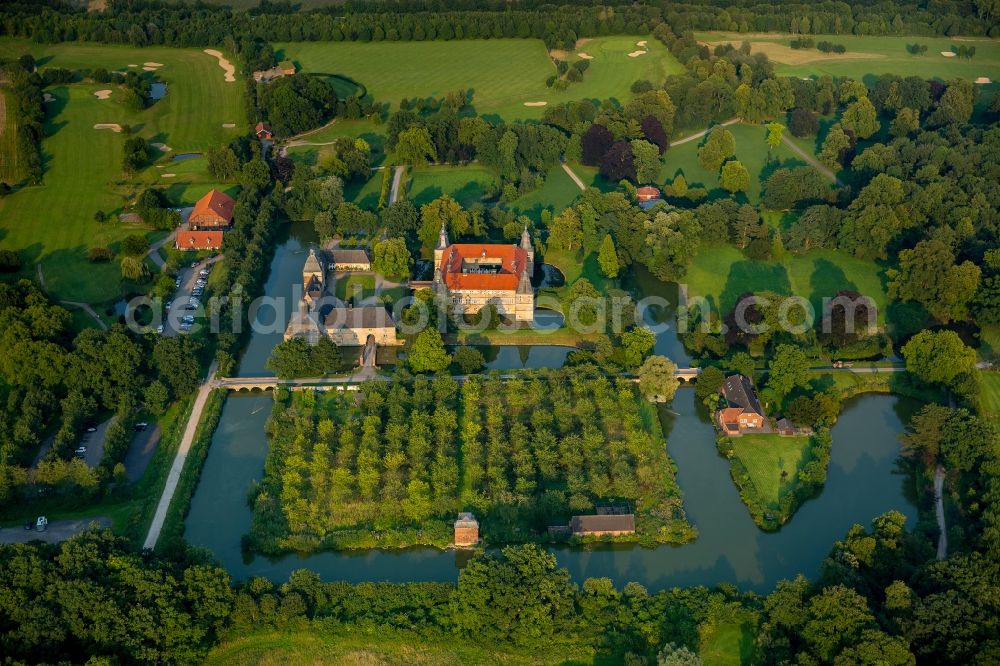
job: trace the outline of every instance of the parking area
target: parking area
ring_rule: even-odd
[[[166,308],[162,334],[166,336],[173,336],[188,331],[184,317],[200,317],[204,315],[204,293],[199,293],[199,288],[203,289],[204,283],[198,281],[206,281],[214,263],[221,259],[221,255],[191,264],[179,272],[177,278],[177,288],[168,308]],[[198,302],[192,302],[192,298],[196,298]]]
[[[16,526],[0,528],[0,543],[7,544],[25,543],[36,540],[40,540],[49,543],[57,543],[65,540],[76,534],[91,528],[103,529],[110,528],[112,523],[109,517],[91,517],[89,518],[50,521],[44,531],[39,531],[33,527],[30,531],[23,526]],[[32,520],[33,526],[36,521]]]

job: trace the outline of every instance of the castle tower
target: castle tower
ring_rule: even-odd
[[[435,269],[440,268],[443,252],[450,244],[447,233],[446,224],[443,222],[440,230],[437,244],[434,251],[434,263]]]
[[[534,251],[527,224],[525,224],[521,237],[520,246],[527,253],[527,264],[526,271],[530,277],[534,272]]]

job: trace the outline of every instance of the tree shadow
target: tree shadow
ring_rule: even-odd
[[[427,186],[419,192],[410,197],[415,206],[420,206],[430,202],[442,196],[443,192],[440,186]]]
[[[814,264],[813,271],[810,277],[810,294],[809,299],[815,310],[817,318],[822,317],[823,312],[822,307],[824,298],[833,298],[839,292],[845,290],[858,291],[858,287],[850,280],[839,266],[826,259],[817,259]]]
[[[790,281],[784,265],[746,260],[735,262],[731,265],[725,287],[721,293],[719,306],[724,313],[732,309],[740,295],[750,292],[770,291],[786,295],[791,293]]]

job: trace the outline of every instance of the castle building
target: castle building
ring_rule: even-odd
[[[302,295],[297,311],[292,316],[284,334],[284,340],[299,337],[314,345],[321,336],[326,336],[339,346],[363,346],[370,340],[379,345],[391,346],[400,344],[396,336],[396,325],[390,313],[381,305],[349,307],[338,307],[329,294],[327,277],[331,267],[323,254],[311,248],[302,272]]]
[[[458,547],[468,547],[477,545],[479,541],[479,524],[475,517],[472,513],[463,512],[458,514],[458,518],[454,524],[454,544]]]
[[[526,226],[518,245],[494,244],[450,244],[446,228],[442,226],[434,253],[434,270],[433,287],[438,295],[449,301],[456,313],[472,315],[487,305],[493,305],[500,314],[515,321],[532,321],[534,310],[534,292],[531,282],[534,266],[534,251]]]

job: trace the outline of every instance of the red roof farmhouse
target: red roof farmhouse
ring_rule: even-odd
[[[196,203],[187,222],[178,229],[174,246],[179,250],[213,250],[221,248],[224,231],[231,226],[235,201],[227,195],[217,190],[213,189]]]

